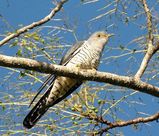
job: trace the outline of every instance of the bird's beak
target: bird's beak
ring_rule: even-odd
[[[112,34],[108,34],[108,36],[109,38],[115,35],[116,34],[110,33]]]

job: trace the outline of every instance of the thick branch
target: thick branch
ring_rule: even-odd
[[[150,121],[158,120],[159,118],[159,113],[157,113],[153,115],[148,117],[143,118],[143,117],[136,118],[132,120],[124,121],[122,121],[111,123],[111,125],[99,131],[98,134],[103,134],[103,133],[108,131],[110,129],[118,127],[122,127],[134,124],[143,123],[152,122]]]
[[[0,66],[16,68],[20,68],[25,69],[32,70],[44,73],[57,74],[57,75],[66,76],[74,78],[76,78],[84,80],[89,80],[101,82],[109,83],[114,85],[121,86],[129,88],[140,91],[141,92],[149,94],[154,96],[159,97],[159,88],[147,83],[140,81],[142,80],[137,80],[136,78],[124,76],[120,76],[118,75],[105,72],[100,72],[92,70],[77,69],[63,66],[58,65],[48,64],[44,62],[37,62],[39,61],[23,58],[13,57],[2,55],[0,55]]]
[[[31,29],[33,29],[33,28],[41,25],[49,21],[62,7],[64,3],[68,1],[69,0],[61,0],[61,2],[59,2],[55,8],[51,11],[49,15],[48,15],[42,19],[36,22],[34,22],[31,24],[22,28],[21,28],[14,33],[13,33],[6,37],[2,40],[0,42],[0,46],[1,46],[9,41],[14,38],[19,36],[21,34],[26,32]]]

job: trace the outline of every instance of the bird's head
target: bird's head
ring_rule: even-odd
[[[96,32],[91,35],[88,40],[88,41],[90,45],[95,47],[96,48],[103,49],[104,46],[107,42],[110,37],[114,35],[113,34],[109,34],[103,31],[98,31],[100,32]]]

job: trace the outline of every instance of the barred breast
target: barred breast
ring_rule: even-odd
[[[73,66],[82,68],[87,69],[93,69],[91,68],[97,69],[98,65],[99,65],[99,61],[101,56],[101,51],[97,50],[94,49],[89,46],[88,47],[87,41],[82,47],[78,49],[79,51],[79,53],[73,57],[67,65],[68,66],[73,67],[75,67]]]
[[[100,56],[100,52],[90,48],[87,44],[83,44],[85,45],[83,46],[77,50],[78,53],[74,56],[66,66],[71,67],[77,67],[87,69],[93,69],[91,68],[97,69],[99,62]],[[58,77],[57,77],[51,90],[51,92],[49,96],[48,97],[47,101],[47,105],[52,105],[53,102],[60,97],[61,97],[77,83],[77,80],[71,78],[65,77],[60,77],[62,76]]]

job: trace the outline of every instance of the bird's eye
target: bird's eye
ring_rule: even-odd
[[[99,35],[98,33],[98,37],[101,37],[100,33]]]

